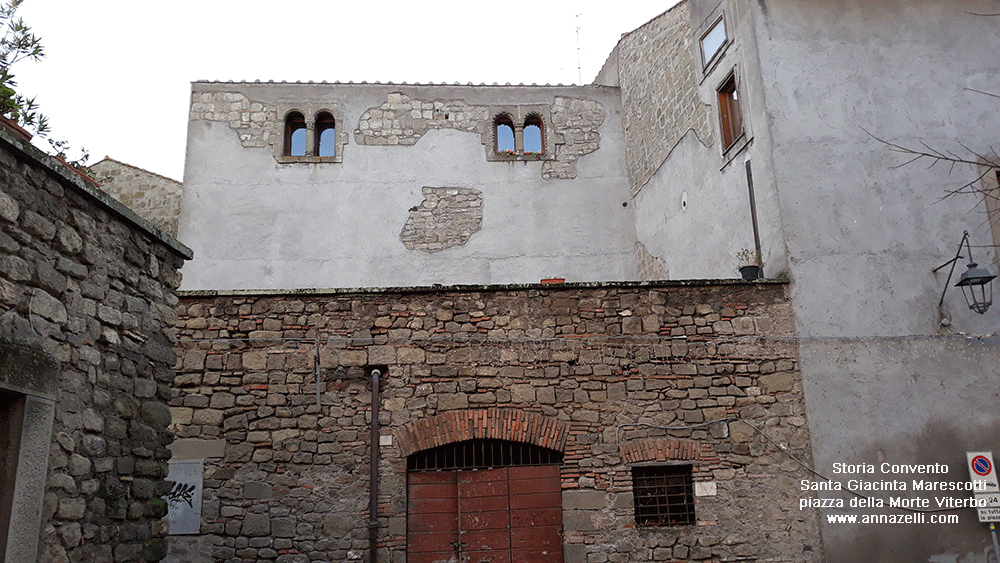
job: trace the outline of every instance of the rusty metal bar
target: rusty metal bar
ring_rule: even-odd
[[[371,419],[370,476],[369,533],[370,555],[369,563],[378,563],[377,545],[378,543],[377,534],[378,523],[377,519],[379,476],[379,431],[380,373],[379,369],[372,369],[371,373],[372,391]]]

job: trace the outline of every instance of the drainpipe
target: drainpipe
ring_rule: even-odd
[[[372,368],[371,375],[372,388],[371,429],[370,490],[369,521],[368,526],[369,530],[370,556],[369,563],[377,563],[377,532],[378,524],[377,520],[379,473],[378,467],[380,458],[379,449],[379,415],[380,393],[380,371]]]
[[[752,175],[751,166],[751,161],[748,159],[745,164],[748,187],[750,207],[755,247],[755,253],[756,265],[761,266],[762,251],[759,232]]]

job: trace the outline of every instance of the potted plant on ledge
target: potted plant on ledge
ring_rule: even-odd
[[[744,280],[750,281],[761,278],[761,268],[762,266],[759,254],[746,248],[737,253],[739,265],[738,270]]]

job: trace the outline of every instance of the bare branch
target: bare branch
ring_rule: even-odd
[[[963,89],[988,96],[1000,98],[1000,94],[997,94],[978,90],[971,88],[967,87]]]
[[[931,147],[922,141],[919,142],[926,150],[921,150],[900,145],[883,139],[873,134],[866,129],[862,127],[862,130],[872,138],[889,147],[893,152],[897,152],[913,156],[911,162],[918,160],[921,158],[926,158],[936,162],[941,161],[957,164],[967,164],[977,166],[985,163],[987,166],[996,167],[1000,166],[997,162],[986,157],[973,152],[980,160],[971,160],[967,158],[963,158],[953,154],[949,155]]]

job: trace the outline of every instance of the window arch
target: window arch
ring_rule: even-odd
[[[330,112],[323,111],[316,116],[314,133],[315,137],[314,141],[314,156],[321,157],[332,157],[336,156],[336,124],[335,119]]]
[[[286,117],[285,122],[284,143],[283,154],[286,156],[305,156],[306,152],[306,142],[307,132],[305,119],[302,113],[297,111],[292,111]]]
[[[523,137],[523,153],[544,154],[544,143],[543,120],[536,114],[531,114],[524,120]]]
[[[515,143],[514,126],[513,121],[509,115],[501,114],[494,119],[494,144],[497,153],[506,153],[513,154],[516,152]]]

